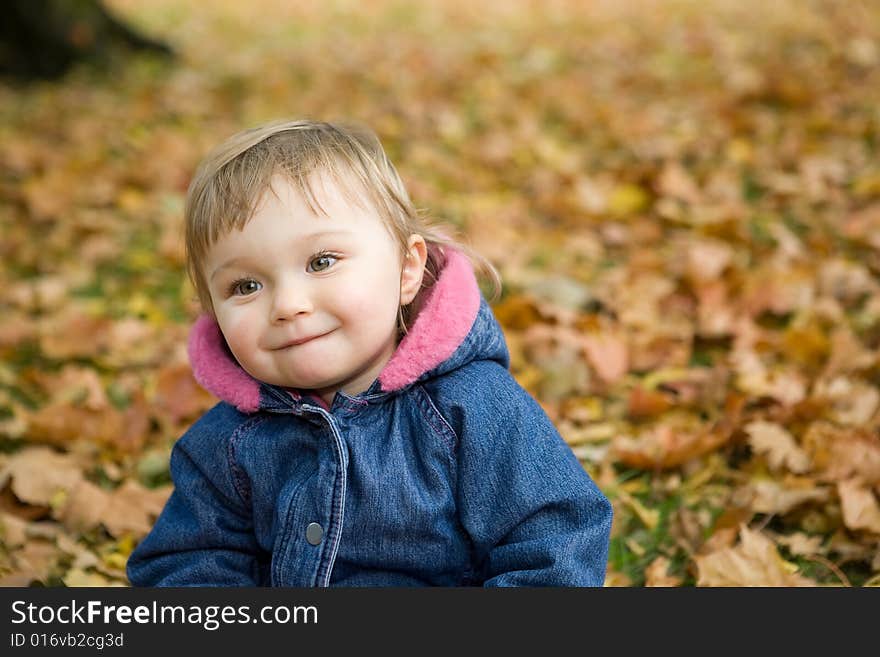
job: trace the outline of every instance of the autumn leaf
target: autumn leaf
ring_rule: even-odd
[[[683,578],[669,574],[670,561],[667,557],[659,556],[646,568],[646,579],[645,586],[650,587],[677,587],[682,585]]]
[[[345,4],[330,10],[274,1],[204,3],[118,0],[113,2],[122,19],[143,22],[184,54],[172,67],[139,66],[112,77],[93,71],[37,86],[4,86],[0,175],[0,583],[124,585],[124,561],[151,522],[167,489],[141,486],[167,482],[170,446],[215,399],[193,381],[185,350],[189,325],[201,310],[184,269],[183,218],[187,187],[202,155],[243,126],[292,115],[355,119],[375,128],[420,212],[487,258],[502,276],[502,295],[491,303],[510,351],[510,372],[544,409],[581,463],[614,499],[614,534],[607,586],[785,583],[791,567],[739,526],[762,516],[773,543],[814,562],[817,583],[868,585],[880,581],[875,505],[880,484],[880,388],[877,377],[880,320],[880,169],[869,151],[876,141],[880,6],[861,2],[856,13],[790,0],[775,1],[767,21],[767,2],[721,3],[708,13],[697,3],[666,3],[647,13],[641,3],[564,3],[553,13],[529,3],[485,3],[477,13],[463,0],[447,0],[435,11],[408,10],[405,22],[393,0]],[[726,554],[717,569],[701,558]]]
[[[829,491],[823,487],[816,486],[815,482],[807,481],[801,482],[799,486],[786,485],[785,481],[781,482],[764,478],[751,481],[747,487],[748,493],[751,497],[750,507],[754,512],[773,515],[778,514],[786,514],[803,504],[811,502],[826,502],[830,497]]]
[[[839,482],[837,486],[842,508],[844,521],[848,528],[855,530],[865,530],[880,535],[880,505],[876,496],[872,491],[870,487],[866,486],[857,479],[851,479]]]
[[[816,582],[799,574],[795,565],[781,558],[774,543],[760,533],[752,530],[743,525],[739,533],[739,544],[731,548],[726,548],[696,556],[694,560],[698,570],[697,586],[727,587],[779,587],[816,586]]]
[[[602,380],[608,383],[613,383],[621,379],[629,369],[626,343],[621,337],[610,334],[596,334],[584,336],[583,341],[583,346],[590,364]]]
[[[70,455],[59,453],[47,447],[36,446],[24,449],[12,455],[0,471],[0,487],[9,482],[13,493],[23,502],[33,505],[48,506],[59,491],[69,492],[83,479],[82,466],[75,458]]]
[[[749,436],[749,443],[756,453],[765,455],[771,468],[778,469],[784,468],[796,473],[806,473],[810,467],[810,456],[800,448],[791,434],[778,424],[764,421],[755,421],[745,425],[744,429]]]
[[[675,467],[715,450],[729,439],[729,433],[725,429],[702,426],[689,416],[680,415],[666,418],[656,425],[643,431],[635,437],[622,434],[614,438],[612,445],[612,452],[617,460],[631,467],[646,469],[661,469]]]

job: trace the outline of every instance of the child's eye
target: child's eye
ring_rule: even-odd
[[[335,256],[328,253],[320,253],[310,260],[308,267],[308,271],[315,272],[319,272],[330,268],[339,259]]]
[[[253,279],[247,278],[237,280],[232,283],[229,288],[229,292],[231,295],[242,296],[246,296],[254,293],[261,289],[262,284]]]

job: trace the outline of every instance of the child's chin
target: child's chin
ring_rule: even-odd
[[[286,380],[286,383],[282,384],[285,387],[307,391],[323,391],[328,389],[332,389],[336,382],[336,378],[330,377],[315,376],[305,377],[292,377]]]

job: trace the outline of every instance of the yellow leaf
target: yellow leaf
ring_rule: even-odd
[[[639,500],[621,489],[616,490],[616,497],[622,502],[633,510],[638,517],[646,527],[652,530],[656,529],[660,518],[660,514],[658,510],[654,509],[649,509],[642,504]]]
[[[650,195],[641,187],[634,184],[624,184],[616,187],[612,190],[608,200],[608,209],[613,214],[621,216],[629,216],[645,210],[650,205]]]
[[[127,556],[117,552],[113,552],[102,556],[103,563],[111,568],[121,570],[125,569],[127,561]]]
[[[79,568],[71,568],[63,578],[65,585],[69,587],[103,587],[108,585],[109,580],[99,573],[89,572]]]
[[[742,164],[752,162],[754,151],[752,144],[745,139],[735,138],[728,142],[726,150],[727,157],[733,162],[737,164]]]

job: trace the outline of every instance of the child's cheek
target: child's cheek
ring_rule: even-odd
[[[228,344],[235,354],[243,353],[246,349],[249,342],[255,342],[259,334],[255,325],[247,313],[234,311],[225,313],[220,323],[221,329]]]
[[[382,294],[379,290],[362,290],[356,295],[352,295],[346,300],[345,311],[350,323],[357,325],[371,333],[385,328],[389,323],[393,324],[396,320],[397,314],[396,296],[391,293]]]

